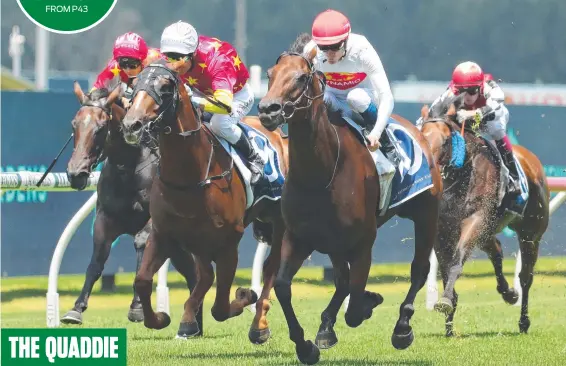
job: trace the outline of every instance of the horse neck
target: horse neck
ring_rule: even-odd
[[[326,108],[321,98],[313,101],[311,108],[306,112],[296,113],[289,125],[289,177],[304,186],[315,188],[324,188],[331,180],[335,170],[340,147],[337,128],[330,123]]]
[[[125,142],[123,135],[119,127],[120,122],[123,117],[123,115],[113,112],[113,121],[110,121],[108,138],[106,140],[104,150],[109,165],[117,167],[121,170],[131,168],[132,170],[143,161],[146,157],[150,155],[150,149],[146,147],[129,145]]]
[[[160,174],[163,180],[169,183],[181,186],[187,186],[196,185],[206,178],[208,174],[209,164],[213,147],[205,131],[193,110],[185,90],[181,86],[182,90],[179,109],[173,121],[166,125],[171,126],[171,133],[165,133],[165,129],[161,129],[159,137],[159,146],[161,158],[160,163]],[[195,131],[192,135],[184,137],[180,135],[181,132]]]

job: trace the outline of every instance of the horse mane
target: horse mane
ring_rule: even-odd
[[[103,98],[107,98],[110,94],[109,90],[106,88],[102,88],[98,89],[95,89],[91,91],[86,95],[89,101],[96,101],[101,99]]]
[[[312,39],[311,35],[305,32],[299,34],[295,41],[291,45],[288,50],[289,53],[296,53],[303,54],[305,45]]]

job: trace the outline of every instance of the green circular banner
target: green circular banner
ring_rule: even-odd
[[[37,25],[49,31],[57,33],[68,34],[79,33],[92,28],[104,20],[112,10],[116,4],[117,0],[17,0],[20,7],[26,16]]]

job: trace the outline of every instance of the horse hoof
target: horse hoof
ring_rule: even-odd
[[[61,323],[65,324],[76,325],[82,325],[82,313],[78,311],[74,310],[71,310],[65,314],[61,319]]]
[[[200,330],[197,322],[181,322],[176,336],[175,338],[178,339],[186,339],[195,337],[202,336],[202,332]]]
[[[530,321],[531,320],[527,317],[521,317],[520,321],[519,322],[519,327],[520,333],[527,334],[531,324]]]
[[[163,312],[159,312],[155,313],[155,323],[148,322],[147,319],[144,319],[144,324],[147,328],[152,329],[159,330],[165,328],[170,325],[171,321],[171,320],[168,314]]]
[[[512,305],[516,304],[519,298],[519,294],[517,290],[513,288],[512,288],[503,294],[502,295],[503,298],[505,302],[511,305]]]
[[[250,305],[256,303],[258,299],[258,296],[256,292],[250,289],[239,287],[236,291],[235,297],[239,300],[245,300],[250,303],[248,304]]]
[[[318,348],[309,340],[305,341],[305,346],[300,349],[296,346],[296,353],[298,358],[300,362],[304,364],[311,365],[315,364],[319,361],[320,357],[320,352]]]
[[[320,349],[329,349],[336,345],[338,342],[337,336],[333,330],[332,331],[328,331],[318,332],[315,341],[316,346]]]
[[[413,342],[414,340],[414,335],[412,329],[411,329],[408,334],[397,334],[393,333],[391,340],[392,344],[396,349],[401,350],[408,348]]]
[[[254,329],[250,328],[248,335],[249,339],[252,344],[260,345],[266,343],[269,339],[271,337],[271,333],[269,328],[261,329]]]
[[[138,309],[130,308],[129,312],[128,313],[128,320],[131,322],[136,322],[134,323],[141,322],[145,319],[144,318],[143,309],[139,308]]]
[[[373,309],[382,304],[384,300],[382,296],[380,294],[368,291],[365,291],[363,302],[364,310],[364,320],[371,318],[373,311]]]
[[[453,313],[453,307],[452,302],[448,298],[442,297],[434,306],[434,310],[441,313],[445,314],[447,316]]]

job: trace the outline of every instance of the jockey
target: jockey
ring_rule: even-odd
[[[308,54],[317,46],[317,52],[313,62],[317,69],[325,74],[327,81],[327,86],[324,98],[330,110],[340,110],[345,111],[349,109],[359,113],[363,117],[365,125],[370,131],[367,137],[369,141],[368,148],[373,152],[381,146],[379,140],[393,110],[394,102],[388,79],[379,56],[365,36],[351,33],[351,26],[347,17],[338,11],[329,9],[317,15],[312,26],[312,40],[304,47],[304,53]]]
[[[460,123],[467,119],[475,117],[482,121],[482,132],[486,132],[494,141],[510,174],[509,193],[516,196],[521,193],[519,185],[518,169],[513,156],[512,145],[506,133],[506,126],[509,120],[509,113],[504,104],[505,97],[502,90],[489,74],[485,74],[476,62],[467,61],[457,65],[453,72],[451,81],[446,91],[432,103],[431,107],[451,97],[464,93],[462,109],[456,113]],[[416,124],[423,123],[421,118]]]
[[[145,66],[153,62],[162,56],[157,48],[149,48],[143,38],[139,35],[132,32],[128,32],[118,37],[114,43],[113,54],[113,58],[108,62],[106,67],[98,76],[92,90],[102,88],[109,88],[112,81],[118,75],[121,82],[125,84],[127,91],[131,89],[133,81]],[[131,95],[126,94],[128,100]]]
[[[236,124],[250,112],[254,102],[254,95],[251,87],[247,82],[249,78],[248,70],[231,44],[217,39],[198,34],[194,27],[186,22],[179,21],[165,28],[161,37],[161,52],[170,61],[185,61],[179,71],[180,79],[193,90],[192,102],[198,105],[201,110],[213,114],[210,122],[211,130],[218,136],[222,137],[239,150],[247,157],[249,168],[251,172],[251,183],[255,184],[263,174],[264,162],[248,139]]]

